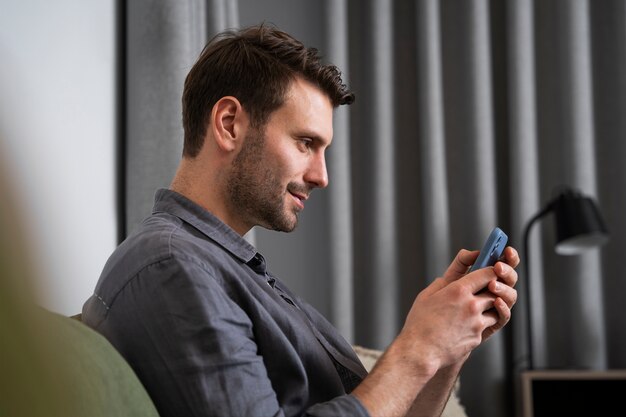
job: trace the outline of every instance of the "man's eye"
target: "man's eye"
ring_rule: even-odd
[[[311,147],[313,143],[312,139],[310,138],[299,138],[299,146],[304,149],[307,149]]]

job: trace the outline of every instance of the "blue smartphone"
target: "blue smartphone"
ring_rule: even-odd
[[[494,265],[502,255],[504,249],[508,240],[508,236],[499,228],[495,227],[488,237],[477,259],[468,272],[472,272],[478,269]]]

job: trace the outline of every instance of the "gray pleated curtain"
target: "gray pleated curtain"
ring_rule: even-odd
[[[508,0],[426,0],[406,1],[358,0],[294,1],[264,0],[164,1],[142,0],[125,5],[125,127],[123,135],[125,227],[127,233],[150,212],[155,188],[168,186],[182,150],[181,97],[183,80],[208,38],[221,29],[269,21],[320,50],[329,61],[339,65],[358,98],[352,106],[335,111],[334,142],[328,154],[329,188],[314,193],[295,233],[287,234],[256,230],[248,236],[267,258],[270,268],[304,298],[316,306],[354,343],[382,350],[394,339],[417,292],[442,273],[460,247],[477,249],[490,229],[497,224],[509,233],[510,242],[521,251],[524,224],[552,198],[555,189],[566,184],[596,198],[612,235],[608,245],[573,258],[554,254],[553,218],[546,217],[531,230],[530,275],[520,267],[519,300],[510,326],[472,354],[461,375],[461,399],[469,416],[513,416],[515,381],[527,358],[524,286],[531,279],[534,364],[538,368],[572,368],[601,369],[626,367],[626,317],[621,303],[626,296],[626,282],[621,265],[624,249],[626,159],[626,3],[622,0]]]

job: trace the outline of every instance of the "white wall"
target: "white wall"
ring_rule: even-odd
[[[0,0],[0,162],[8,165],[24,209],[20,220],[25,220],[42,281],[39,285],[42,306],[64,314],[80,313],[82,304],[92,292],[104,263],[116,244],[116,224],[114,191],[115,109],[114,0]]]

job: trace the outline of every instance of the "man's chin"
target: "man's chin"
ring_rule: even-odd
[[[258,226],[262,227],[268,230],[289,233],[296,229],[298,222],[298,216],[295,212],[290,215],[285,215],[278,218],[274,217],[263,222],[259,222]]]
[[[281,232],[289,233],[293,231],[297,228],[298,223],[296,218],[294,222],[287,224],[286,223],[279,225],[280,226],[274,228],[273,230]]]

